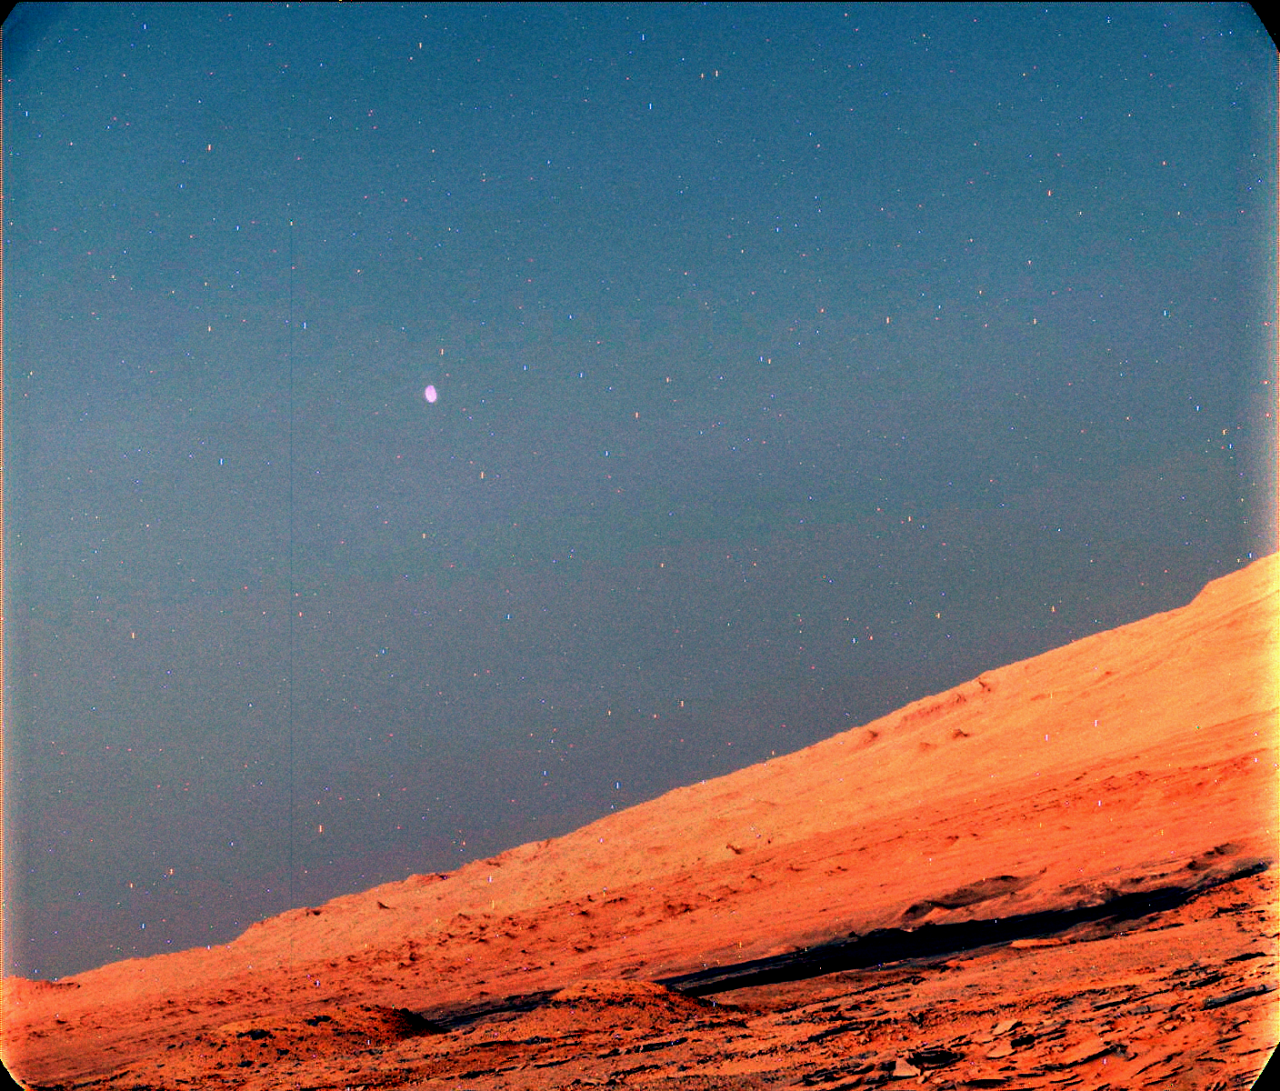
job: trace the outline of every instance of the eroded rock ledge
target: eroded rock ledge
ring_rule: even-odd
[[[1090,924],[1106,935],[1123,923],[1173,909],[1218,886],[1264,872],[1270,866],[1262,860],[1242,862],[1228,870],[1204,872],[1189,870],[1195,881],[1105,897],[1097,903],[994,918],[950,923],[927,922],[916,928],[878,929],[864,935],[853,935],[790,953],[658,979],[660,984],[689,996],[704,996],[737,989],[806,979],[836,972],[949,955],[1031,939],[1046,939]]]

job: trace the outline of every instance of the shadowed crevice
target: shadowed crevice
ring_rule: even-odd
[[[490,1016],[502,1014],[518,1014],[532,1011],[550,1001],[557,989],[549,989],[529,993],[500,997],[467,1005],[428,1009],[417,1012],[433,1032],[447,1032],[458,1029]]]

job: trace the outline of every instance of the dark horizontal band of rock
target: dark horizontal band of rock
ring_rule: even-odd
[[[1128,921],[1173,909],[1220,885],[1255,875],[1269,868],[1266,862],[1252,862],[1225,873],[1203,876],[1195,883],[1165,886],[1146,891],[1116,895],[1096,905],[1048,910],[994,919],[973,920],[957,923],[927,923],[915,930],[883,929],[780,955],[659,979],[658,983],[686,995],[701,996],[737,989],[800,980],[832,973],[918,959],[952,955],[1022,939],[1049,937],[1085,923]]]

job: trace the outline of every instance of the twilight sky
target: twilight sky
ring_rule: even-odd
[[[51,978],[117,959],[227,940],[264,916],[569,830],[601,814],[802,746],[997,666],[1188,601],[1204,583],[1273,550],[1276,54],[1247,6],[568,7],[76,5],[18,8],[5,25],[5,972]]]

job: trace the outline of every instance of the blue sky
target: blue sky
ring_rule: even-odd
[[[6,972],[52,978],[111,960],[229,939],[257,918],[416,872],[440,870],[825,737],[996,666],[1187,601],[1206,582],[1273,550],[1275,51],[1257,17],[1244,6],[567,7],[21,5],[5,24]]]

